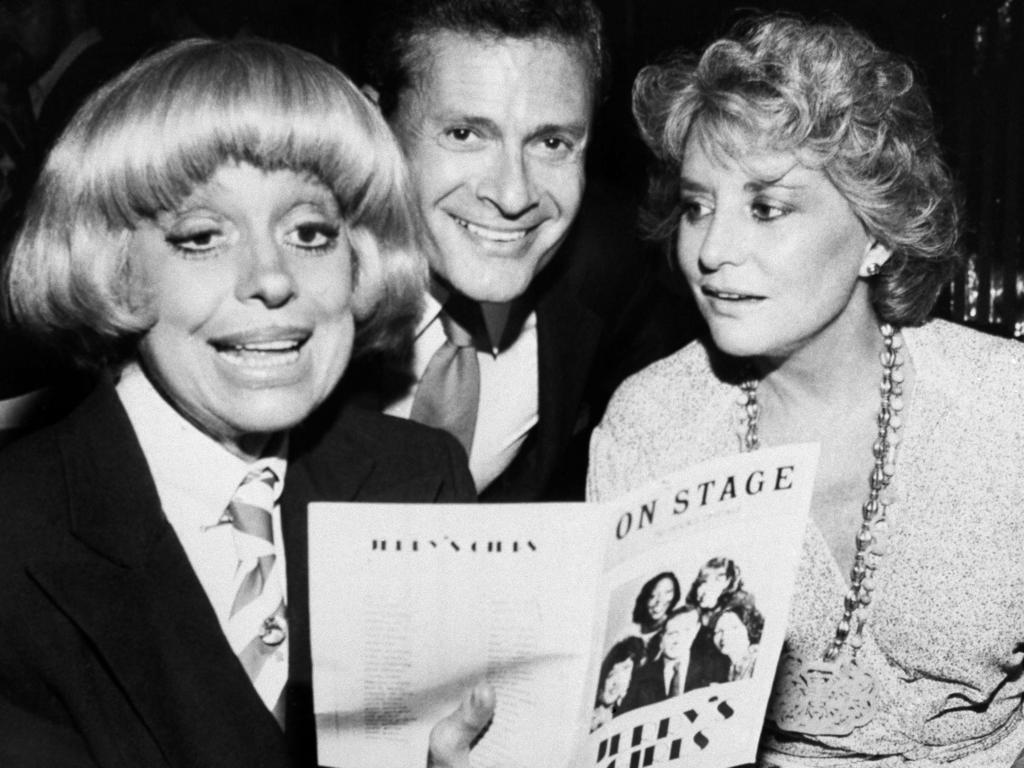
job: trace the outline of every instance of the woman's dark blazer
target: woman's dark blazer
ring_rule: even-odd
[[[145,768],[152,766],[247,768],[315,765],[307,607],[306,505],[310,500],[419,502],[473,500],[474,492],[461,447],[445,434],[406,421],[352,409],[314,414],[307,427],[293,431],[281,514],[287,557],[291,638],[286,737],[258,697],[224,637],[213,610],[161,508],[154,483],[133,430],[110,381],[105,379],[68,417],[0,452],[0,766],[7,768],[86,766]]]

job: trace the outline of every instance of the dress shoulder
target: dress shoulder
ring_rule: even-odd
[[[708,456],[728,452],[733,432],[730,404],[735,394],[732,385],[723,380],[712,364],[706,341],[697,340],[675,353],[654,363],[626,380],[615,393],[601,423],[592,435],[587,496],[592,500],[607,500]]]
[[[918,379],[919,396],[911,404],[912,416],[949,421],[955,414],[969,432],[975,430],[1020,433],[1024,425],[1024,345],[1019,341],[994,336],[946,321],[934,320],[921,327],[904,329],[903,333]],[[943,412],[932,413],[927,410],[934,404],[940,406]],[[919,404],[926,413],[914,412]]]
[[[712,373],[708,349],[703,340],[696,340],[674,353],[653,363],[630,377],[617,389],[610,402],[602,426],[609,425],[614,426],[617,421],[634,421],[637,417],[649,413],[667,414],[684,412],[697,408],[707,395],[720,388],[721,384]]]

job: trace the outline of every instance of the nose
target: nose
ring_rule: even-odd
[[[744,261],[744,222],[740,220],[731,220],[720,211],[709,216],[703,227],[703,236],[699,245],[699,262],[702,272],[713,272],[728,264],[736,265]]]
[[[237,288],[237,297],[241,301],[257,300],[272,309],[288,303],[295,294],[296,285],[285,247],[275,242],[272,236],[253,238],[243,255],[244,262],[241,268]]]
[[[497,154],[478,187],[478,196],[492,204],[505,219],[518,219],[537,205],[536,193],[527,159],[523,151],[516,149],[508,149]]]

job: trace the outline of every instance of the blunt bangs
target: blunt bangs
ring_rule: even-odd
[[[152,322],[132,280],[129,234],[142,221],[176,209],[226,163],[249,164],[267,172],[286,170],[315,178],[335,195],[353,248],[359,342],[366,348],[393,345],[424,291],[426,268],[419,253],[411,193],[400,149],[377,109],[341,72],[317,57],[289,46],[256,39],[223,42],[195,39],[180,42],[137,63],[93,94],[74,117],[49,156],[35,188],[9,264],[6,289],[10,310],[16,320],[41,336],[78,349],[73,351],[93,365],[116,360]]]
[[[81,112],[68,130],[69,147],[79,152],[79,164],[59,164],[80,174],[81,206],[99,212],[110,229],[131,228],[140,220],[177,207],[198,186],[208,181],[220,166],[230,162],[247,163],[267,171],[288,170],[313,176],[331,189],[348,224],[365,226],[381,237],[393,230],[388,201],[394,188],[404,186],[401,160],[373,107],[342,74],[308,53],[255,41],[226,44],[195,40],[181,43],[141,63],[109,85]]]

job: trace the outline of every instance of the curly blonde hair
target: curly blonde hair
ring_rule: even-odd
[[[633,88],[633,111],[642,134],[658,163],[651,180],[645,226],[654,238],[672,240],[679,221],[679,171],[687,142],[696,140],[703,147],[735,156],[752,147],[795,153],[804,164],[821,169],[846,199],[869,233],[892,250],[892,256],[872,282],[872,302],[880,319],[900,326],[923,323],[959,260],[959,206],[951,175],[941,156],[930,104],[909,63],[879,48],[863,34],[843,24],[810,23],[792,16],[768,15],[741,23],[730,36],[713,42],[698,59],[682,54],[640,71]]]

